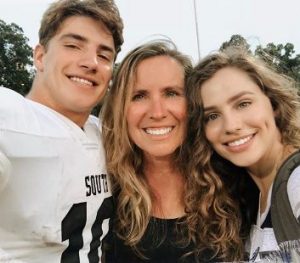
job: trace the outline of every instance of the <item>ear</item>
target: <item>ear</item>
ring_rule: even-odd
[[[33,55],[34,60],[34,64],[37,70],[38,71],[42,71],[44,70],[43,59],[46,52],[45,47],[43,45],[39,44],[35,47]]]

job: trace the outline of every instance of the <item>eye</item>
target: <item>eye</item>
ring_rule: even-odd
[[[79,49],[79,47],[77,45],[73,44],[65,44],[64,46],[71,49]]]
[[[169,90],[171,91],[167,91],[166,94],[167,97],[175,97],[179,95],[179,93],[175,91]]]
[[[219,116],[219,114],[215,113],[209,113],[211,114],[207,114],[205,117],[205,122],[213,121],[217,119]]]
[[[173,88],[169,88],[165,90],[165,95],[168,97],[175,97],[180,96],[183,94],[178,90]]]
[[[110,58],[109,57],[102,54],[98,54],[98,57],[105,60],[110,61]]]
[[[98,58],[106,61],[111,62],[113,61],[113,55],[112,57],[111,53],[106,52],[102,52],[98,54]]]
[[[143,99],[143,97],[144,99],[146,95],[145,94],[141,92],[142,93],[138,93],[134,94],[131,100],[134,101],[138,101]]]
[[[249,101],[243,101],[238,104],[238,108],[242,109],[247,107],[251,105],[251,102]]]

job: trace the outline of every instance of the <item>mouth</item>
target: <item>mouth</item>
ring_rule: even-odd
[[[82,84],[89,86],[95,86],[98,84],[94,81],[89,79],[76,76],[69,76],[69,79],[77,83]]]
[[[235,147],[243,145],[250,141],[255,135],[256,134],[252,134],[243,138],[226,143],[224,144],[231,147]]]
[[[143,129],[146,133],[151,135],[160,136],[168,134],[175,128],[173,127],[164,127],[162,128],[147,128]]]

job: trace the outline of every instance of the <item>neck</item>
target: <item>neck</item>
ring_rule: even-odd
[[[184,216],[184,204],[183,200],[184,184],[184,179],[181,173],[174,166],[174,164],[171,158],[158,158],[152,159],[145,162],[145,166],[144,173],[152,193],[153,197],[153,201],[152,206],[153,208],[152,215],[159,218],[176,218]]]
[[[165,157],[153,157],[145,156],[145,161],[144,170],[145,174],[147,174],[151,176],[151,178],[157,177],[161,178],[160,174],[166,174],[164,175],[169,176],[176,171],[173,160],[171,156]]]
[[[260,200],[261,214],[265,210],[267,203],[268,192],[269,192],[271,186],[274,181],[277,174],[278,170],[282,164],[288,157],[290,155],[296,150],[294,147],[289,146],[285,146],[281,144],[281,145],[272,150],[268,156],[258,164],[248,168],[248,172],[258,187],[260,191],[261,196]]]
[[[89,116],[89,112],[83,112],[85,113],[69,111],[65,109],[58,104],[54,104],[50,102],[53,101],[47,97],[47,94],[45,94],[40,90],[37,88],[32,88],[26,97],[26,98],[39,103],[43,105],[48,107],[64,116],[72,121],[82,129]]]

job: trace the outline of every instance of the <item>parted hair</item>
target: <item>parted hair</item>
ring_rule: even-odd
[[[106,153],[107,169],[112,179],[114,192],[118,192],[118,201],[116,214],[118,219],[117,230],[118,235],[130,246],[135,247],[141,239],[144,234],[148,224],[152,210],[152,204],[151,191],[143,174],[143,157],[142,152],[132,141],[129,136],[127,126],[126,115],[129,103],[132,98],[133,88],[135,84],[137,69],[140,63],[147,59],[159,56],[166,56],[172,58],[182,67],[182,71],[185,78],[190,73],[192,66],[190,59],[178,51],[175,46],[171,41],[163,40],[157,40],[141,45],[129,52],[120,64],[114,76],[112,87],[109,90],[101,111],[103,138]],[[174,155],[174,163],[177,160],[179,149]],[[178,163],[179,170],[184,165],[179,162]]]
[[[194,209],[199,207],[198,218],[202,218],[202,228],[196,226],[197,219],[195,214],[191,213],[189,219],[190,223],[198,233],[199,239],[203,242],[208,242],[228,260],[242,260],[243,243],[250,230],[249,225],[245,228],[241,219],[244,215],[240,214],[239,206],[242,208],[243,196],[239,196],[241,200],[233,200],[232,196],[238,192],[241,193],[241,189],[229,189],[232,185],[229,187],[222,174],[222,169],[218,169],[218,173],[215,172],[215,158],[216,154],[211,146],[205,136],[205,123],[201,93],[201,87],[205,82],[213,77],[215,73],[224,68],[229,67],[236,68],[244,72],[260,87],[263,92],[270,100],[273,108],[278,114],[275,118],[277,126],[281,133],[283,144],[292,145],[299,148],[300,143],[299,98],[295,81],[281,74],[258,58],[252,55],[244,49],[235,47],[230,47],[225,50],[210,54],[196,65],[187,82],[187,97],[189,118],[188,123],[188,132],[186,144],[183,150],[184,158],[188,158],[191,183],[197,182],[199,186],[199,191],[195,193],[195,188],[192,187],[188,194],[190,199],[190,204],[189,209]],[[239,174],[243,170],[236,171],[236,175],[233,180],[238,180]],[[240,183],[235,186],[240,188]],[[217,159],[222,159],[219,155]]]
[[[39,32],[39,40],[40,44],[47,48],[48,44],[51,39],[58,31],[62,23],[68,18],[72,16],[84,16],[89,17],[104,24],[111,33],[113,38],[116,52],[117,53],[121,50],[121,46],[123,43],[123,22],[120,16],[118,9],[113,0],[59,0],[54,2],[53,2],[45,12],[42,18],[40,27]]]

